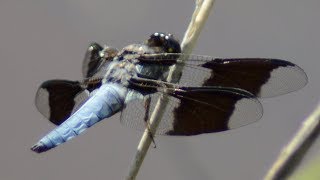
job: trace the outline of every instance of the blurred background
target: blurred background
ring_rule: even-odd
[[[112,0],[93,0],[89,1],[79,0],[51,1],[47,0],[1,0],[0,5],[0,112],[1,116],[0,135],[0,179],[62,180],[91,179],[99,180],[112,179],[123,179],[126,175],[142,133],[120,125],[118,114],[89,129],[86,133],[46,153],[36,154],[29,150],[31,146],[54,127],[34,107],[34,96],[38,87],[43,81],[56,78],[78,80],[81,76],[81,67],[84,54],[89,43],[94,41],[120,48],[132,43],[141,43],[152,33],[159,31],[172,33],[181,40],[187,27],[194,8],[194,1],[170,0],[155,1],[145,0],[126,1]],[[320,0],[299,0],[216,0],[214,8],[200,37],[193,53],[221,57],[264,57],[285,59],[297,64],[305,70],[309,77],[309,84],[301,90],[287,95],[262,100],[264,115],[260,121],[251,125],[223,133],[202,135],[191,137],[156,137],[157,148],[149,150],[137,179],[142,180],[176,179],[174,180],[240,179],[251,180],[262,179],[283,146],[288,142],[299,127],[302,121],[313,109],[319,101],[320,68],[320,23]],[[319,154],[320,141],[310,150],[303,163]]]

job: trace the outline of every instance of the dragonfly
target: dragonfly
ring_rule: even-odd
[[[188,136],[210,133],[215,133],[237,128],[257,121],[262,117],[263,109],[259,99],[286,94],[303,88],[308,82],[307,76],[303,69],[289,61],[269,58],[215,58],[210,56],[196,55],[189,55],[181,53],[180,43],[172,34],[157,32],[150,35],[147,40],[140,44],[131,44],[120,50],[107,46],[102,46],[97,43],[91,43],[86,52],[82,67],[83,80],[75,81],[60,79],[49,80],[42,83],[36,93],[35,104],[39,112],[51,122],[57,126],[38,141],[31,149],[38,153],[44,152],[57,146],[77,136],[95,124],[121,111],[120,121],[123,125],[140,130],[148,129],[152,113],[155,108],[159,98],[166,96],[168,101],[157,130],[151,133],[155,135]]]

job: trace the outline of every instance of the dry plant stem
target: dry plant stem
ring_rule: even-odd
[[[265,180],[270,180],[287,179],[293,171],[298,165],[300,161],[319,135],[320,131],[320,103],[312,114],[302,123],[301,127],[296,134],[292,139],[283,149],[278,158],[272,166],[269,171],[265,177]]]
[[[152,140],[150,137],[149,129],[151,132],[156,132],[157,127],[165,110],[168,100],[167,96],[164,95],[158,100],[150,119],[150,128],[146,129],[142,137],[138,146],[137,151],[132,163],[128,174],[126,178],[128,180],[134,180],[136,177]],[[195,45],[196,41],[199,36],[200,32],[204,26],[210,12],[214,4],[214,0],[197,0],[195,10],[192,17],[191,21],[181,44],[182,49],[182,53],[190,54],[192,50]],[[171,82],[172,77],[173,73],[181,71],[181,69],[171,68],[167,81]]]

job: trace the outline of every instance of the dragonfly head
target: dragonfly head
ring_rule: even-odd
[[[167,33],[155,32],[157,33],[153,33],[145,43],[148,46],[152,48],[159,49],[160,52],[169,53],[181,53],[181,49],[179,41],[171,34]]]

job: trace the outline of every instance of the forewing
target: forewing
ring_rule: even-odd
[[[260,119],[262,115],[262,107],[259,101],[249,92],[243,90],[232,88],[212,87],[210,88],[182,88],[182,91],[176,91],[173,93],[169,93],[173,96],[168,96],[168,102],[157,131],[156,134],[169,135],[178,135],[182,136],[195,135],[205,133],[211,133],[224,131],[240,127],[254,122]],[[145,96],[144,100],[134,100],[128,103],[121,113],[121,123],[127,126],[140,130],[145,130],[149,122],[150,118],[160,96],[162,96],[161,92]],[[146,101],[150,97],[150,104],[148,107],[151,109],[146,109]],[[146,122],[146,117],[148,117]]]
[[[162,54],[155,54],[143,57],[144,61],[149,60],[150,62],[157,63],[165,62],[167,64],[170,62],[175,63],[178,69],[183,68],[182,73],[175,77],[181,78],[178,83],[183,86],[219,86],[240,88],[248,91],[258,97],[271,97],[280,95],[295,91],[305,86],[308,80],[304,71],[298,66],[288,61],[276,59],[258,58],[246,58],[224,59],[213,58],[209,56],[193,55],[186,55],[180,54],[180,59],[184,59],[186,61],[176,60],[176,56],[169,54],[166,55]]]
[[[39,112],[45,116],[49,120],[56,125],[60,125],[64,121],[88,99],[89,95],[89,91],[81,87],[81,83],[77,81],[61,80],[49,80],[41,84],[36,94],[35,100],[35,104]]]
[[[100,51],[103,50],[103,47],[99,45],[100,44],[93,42],[95,43],[91,43],[88,48],[83,61],[82,69],[83,77],[85,78],[92,77],[95,73],[99,71],[100,67],[101,68],[104,61],[102,59],[99,54]]]

